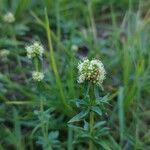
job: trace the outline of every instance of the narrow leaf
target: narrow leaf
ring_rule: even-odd
[[[81,112],[72,118],[68,123],[76,122],[79,121],[85,117],[88,113],[88,111],[83,111]]]
[[[94,128],[98,128],[101,127],[106,124],[106,121],[101,121],[97,123],[94,125]]]
[[[118,110],[119,124],[120,135],[120,139],[121,143],[123,142],[124,130],[124,104],[123,106],[124,102],[123,100],[124,100],[123,90],[124,91],[123,87],[120,87],[118,93]]]
[[[100,117],[102,115],[102,111],[101,110],[98,106],[95,106],[91,108],[91,110],[98,114]]]

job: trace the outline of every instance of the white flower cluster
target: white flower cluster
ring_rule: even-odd
[[[32,45],[26,47],[27,55],[29,59],[36,57],[42,57],[42,56],[44,52],[44,48],[43,47],[39,42],[35,41]]]
[[[8,12],[8,13],[4,15],[3,20],[8,23],[13,23],[15,21],[15,17],[14,16],[11,12]]]
[[[38,82],[42,80],[43,80],[44,76],[45,75],[41,72],[34,71],[33,73],[32,71],[32,77],[34,81],[38,81]]]
[[[88,81],[95,84],[100,85],[101,85],[103,81],[105,78],[106,71],[105,70],[103,64],[100,60],[94,59],[90,61],[91,60],[86,59],[84,60],[82,61],[84,62],[79,63],[78,68],[79,76],[78,81],[79,83],[83,83],[84,81]]]

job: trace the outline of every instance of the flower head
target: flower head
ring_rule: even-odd
[[[15,21],[15,17],[14,16],[11,12],[8,12],[8,13],[4,15],[3,20],[8,23],[13,23]]]
[[[42,80],[43,80],[44,76],[45,75],[41,72],[34,71],[33,73],[32,71],[32,77],[34,81],[38,81],[38,82]]]
[[[1,49],[3,50],[0,50],[0,57],[6,57],[10,54],[9,50],[5,49]]]
[[[103,64],[100,60],[94,59],[90,61],[91,60],[86,59],[84,60],[82,61],[84,62],[79,63],[78,68],[79,75],[78,80],[79,83],[83,83],[84,81],[88,81],[93,83],[94,84],[101,85],[103,81],[105,78],[106,71],[105,70]]]
[[[78,46],[77,45],[73,45],[72,44],[71,49],[73,52],[77,52],[78,48]]]
[[[29,59],[36,57],[42,57],[42,56],[44,52],[44,48],[43,47],[39,42],[35,41],[32,45],[26,47],[27,55]]]

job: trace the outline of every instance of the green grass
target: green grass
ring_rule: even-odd
[[[149,117],[150,113],[149,109],[150,83],[150,23],[150,2],[146,0],[123,0],[119,1],[115,0],[93,0],[81,1],[59,0],[54,1],[50,0],[44,0],[40,1],[34,0],[14,0],[10,2],[9,0],[0,0],[0,54],[3,49],[7,49],[10,53],[7,58],[0,55],[0,150],[10,149],[19,150],[30,150],[39,149],[50,150],[54,149],[67,150],[86,150],[89,144],[83,143],[75,143],[74,140],[77,134],[72,128],[68,127],[68,122],[74,115],[78,114],[81,110],[75,107],[72,101],[75,99],[83,98],[84,92],[84,87],[77,83],[78,72],[77,67],[82,57],[85,56],[90,59],[95,58],[102,60],[107,72],[106,79],[103,85],[104,90],[102,95],[108,93],[109,104],[105,111],[106,114],[100,118],[101,121],[106,120],[106,123],[110,130],[108,135],[100,141],[104,149],[119,150],[148,150],[150,141],[149,122]],[[43,59],[38,62],[45,75],[44,81],[40,84],[33,82],[31,75],[35,68],[34,64],[27,58],[26,53],[25,46],[30,44],[37,39],[44,45],[45,51]],[[11,24],[4,23],[3,16],[10,11],[15,15],[15,22]],[[78,52],[71,49],[72,45],[78,45]],[[95,117],[95,121],[100,119]],[[35,112],[39,112],[38,116]]]

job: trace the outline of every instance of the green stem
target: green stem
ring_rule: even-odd
[[[86,88],[85,86],[86,89],[84,94],[84,98],[88,98],[86,97],[89,96],[89,92],[91,85],[89,82],[86,86],[85,84]]]
[[[94,122],[94,112],[90,112],[90,134],[92,134]],[[93,150],[94,147],[93,142],[91,139],[89,142],[89,150]]]
[[[39,71],[39,63],[38,58],[35,58],[34,61],[34,66],[36,71]]]
[[[60,24],[60,8],[59,4],[60,6],[60,1],[58,0],[56,0],[56,15],[57,29],[57,36],[59,40],[61,39],[61,35]]]
[[[14,26],[12,26],[10,27],[12,40],[16,43],[14,43],[15,50],[19,49],[18,48],[18,47],[15,31],[14,33],[15,29],[14,31]],[[17,61],[19,67],[22,68],[22,65],[20,57],[16,52],[15,54]],[[26,77],[25,73],[22,73],[22,74],[24,78],[25,80],[26,78]]]
[[[13,39],[15,43],[14,44],[16,50],[18,47],[16,37],[14,30],[14,27],[12,26],[10,27],[11,33],[12,39]],[[16,56],[19,67],[22,67],[22,65],[19,57],[18,54],[15,54]]]
[[[96,97],[94,93],[94,88],[95,88],[93,84],[92,83],[90,90],[89,88],[90,101],[90,105],[93,106],[95,105],[95,97]],[[89,115],[90,119],[90,126],[89,124],[90,128],[90,134],[92,138],[93,127],[94,125],[94,113],[92,110],[90,113],[90,117]],[[94,150],[94,144],[92,140],[90,140],[89,143],[89,150]]]

